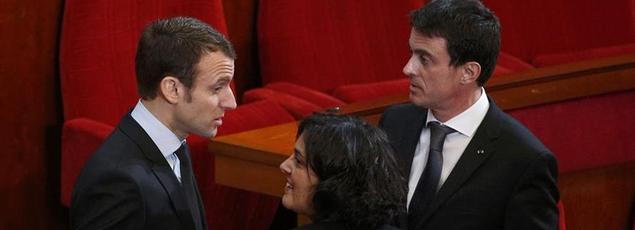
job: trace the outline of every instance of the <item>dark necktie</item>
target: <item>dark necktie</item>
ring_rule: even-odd
[[[189,150],[186,144],[183,144],[176,152],[180,162],[181,176],[181,183],[185,196],[187,202],[194,221],[195,226],[197,230],[203,230],[203,223],[201,214],[200,210],[198,194],[196,190],[193,174],[191,163]]]
[[[427,208],[433,201],[437,191],[443,163],[443,157],[442,152],[445,139],[447,135],[456,131],[449,127],[442,125],[439,122],[433,121],[428,123],[428,127],[430,128],[430,148],[426,167],[418,183],[409,206],[408,215],[409,229],[415,229],[417,225],[418,220],[422,218]]]

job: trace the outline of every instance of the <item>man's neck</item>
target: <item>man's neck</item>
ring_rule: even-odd
[[[482,88],[478,86],[478,88],[465,94],[464,96],[455,97],[455,99],[449,102],[447,108],[440,108],[430,109],[435,117],[441,122],[445,122],[449,120],[458,115],[472,106],[480,97],[482,93]]]
[[[181,139],[183,139],[187,136],[175,131],[173,120],[173,115],[170,108],[168,107],[173,106],[164,102],[159,99],[155,98],[156,99],[149,100],[141,99],[141,101],[148,111],[153,115],[164,125],[169,129],[176,135]]]

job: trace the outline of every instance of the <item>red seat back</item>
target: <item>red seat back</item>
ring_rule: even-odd
[[[635,0],[614,0],[608,1],[586,0],[542,0],[520,1],[496,0],[483,0],[484,4],[494,11],[501,21],[502,33],[502,50],[529,62],[538,55],[543,54],[568,52],[623,44],[635,42]]]
[[[258,37],[262,79],[264,84],[283,81],[293,83],[329,93],[339,85],[373,82],[403,78],[402,68],[408,57],[407,41],[409,36],[410,26],[408,13],[422,5],[423,0],[411,0],[391,1],[379,0],[357,1],[322,0],[318,1],[308,0],[283,1],[279,0],[261,0],[259,4],[258,27]]]

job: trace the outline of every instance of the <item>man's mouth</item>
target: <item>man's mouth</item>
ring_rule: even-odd
[[[214,119],[214,122],[216,126],[218,126],[222,125],[223,121],[223,116],[221,116],[219,117]]]

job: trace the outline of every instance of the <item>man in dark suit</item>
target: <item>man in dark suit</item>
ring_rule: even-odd
[[[500,44],[500,27],[497,18],[479,0],[436,0],[411,14],[412,29],[409,40],[411,57],[402,70],[410,79],[409,96],[412,103],[394,106],[386,110],[380,121],[380,127],[387,132],[405,176],[409,179],[407,228],[411,229],[557,229],[559,215],[556,205],[559,200],[559,194],[556,186],[557,164],[551,152],[522,125],[500,110],[487,95],[483,86],[491,75],[495,66]]]
[[[204,211],[192,169],[189,152],[185,139],[190,133],[212,138],[221,124],[225,111],[235,108],[237,104],[229,85],[233,77],[235,53],[231,45],[220,33],[201,21],[191,18],[178,17],[155,22],[146,27],[138,44],[136,59],[136,74],[139,94],[141,98],[131,112],[125,115],[115,129],[85,165],[73,190],[70,212],[72,229],[183,229],[202,230],[207,229]]]

